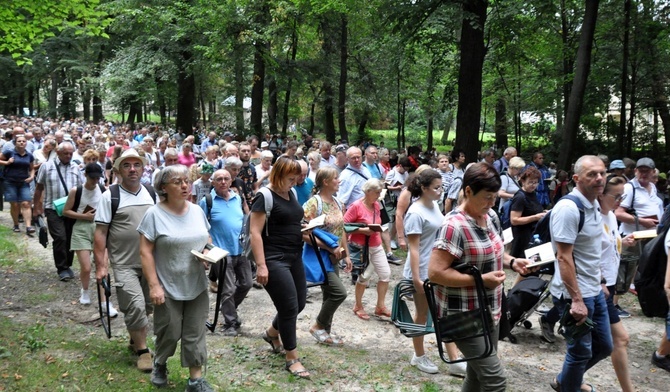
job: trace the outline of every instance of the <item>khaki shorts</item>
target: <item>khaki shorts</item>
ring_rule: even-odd
[[[77,220],[73,227],[73,232],[72,232],[70,249],[71,251],[84,250],[93,250],[94,233],[96,225],[94,221]]]

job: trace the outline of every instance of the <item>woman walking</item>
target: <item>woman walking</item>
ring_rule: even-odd
[[[277,312],[269,328],[264,331],[262,338],[272,346],[272,352],[279,353],[285,351],[285,369],[296,377],[309,378],[310,374],[300,361],[297,350],[296,327],[297,317],[304,307],[306,300],[306,281],[304,267],[302,261],[302,249],[303,245],[301,227],[303,212],[295,194],[291,189],[295,184],[302,171],[298,162],[287,156],[278,158],[270,174],[268,188],[272,195],[272,210],[266,224],[265,197],[261,191],[256,194],[251,208],[250,225],[251,246],[257,267],[256,277],[259,284],[263,285],[273,302]]]
[[[0,155],[0,165],[4,166],[4,197],[6,201],[10,203],[10,212],[12,219],[14,232],[20,232],[19,225],[19,214],[21,214],[26,225],[26,234],[31,235],[36,231],[30,224],[32,217],[31,203],[32,197],[30,189],[30,184],[33,180],[35,175],[33,155],[26,150],[27,140],[23,134],[15,137],[14,143],[15,149],[12,151],[6,151]]]
[[[487,297],[494,323],[490,335],[494,348],[493,354],[486,358],[468,361],[466,376],[461,391],[506,391],[506,377],[497,353],[498,333],[498,324],[501,314],[502,285],[505,280],[504,266],[524,275],[528,272],[525,266],[531,262],[526,259],[516,259],[504,253],[497,215],[491,210],[495,203],[501,183],[499,175],[493,166],[483,161],[472,165],[463,175],[463,201],[449,218],[444,221],[431,255],[428,267],[428,277],[430,281],[441,286],[436,288],[436,297],[442,316],[476,309],[476,303],[471,296],[475,289],[472,276],[458,271],[453,267],[463,264],[473,265],[481,271]],[[484,346],[484,337],[456,341],[456,345],[466,357],[480,356]]]
[[[363,296],[373,272],[377,274],[379,279],[377,285],[377,300],[374,314],[379,317],[391,317],[391,311],[384,305],[390,279],[390,269],[386,255],[382,246],[381,231],[368,227],[361,227],[351,234],[350,241],[350,249],[356,249],[362,263],[364,256],[363,252],[368,249],[369,264],[359,273],[355,288],[355,305],[353,309],[354,314],[364,320],[369,320],[370,316],[366,312],[362,303]],[[377,200],[383,188],[383,184],[378,179],[369,179],[361,186],[365,196],[351,204],[344,217],[345,223],[362,223],[368,225],[381,225],[380,210],[380,205]]]
[[[331,248],[324,246],[319,247],[330,252],[336,260],[344,259],[346,264],[344,272],[351,272],[352,264],[346,250],[348,248],[344,229],[343,210],[343,203],[336,199],[334,195],[339,190],[339,172],[333,166],[326,166],[318,169],[315,179],[315,195],[307,201],[303,207],[305,221],[309,221],[323,214],[326,216],[325,223],[321,228],[340,238],[339,247]],[[347,296],[346,290],[339,276],[339,266],[332,263],[330,258],[323,260],[326,267],[328,284],[320,286],[323,296],[322,306],[318,315],[310,330],[313,337],[321,344],[340,346],[343,342],[331,329],[334,314]],[[310,241],[304,235],[303,240]]]
[[[147,210],[137,230],[140,234],[140,252],[143,273],[148,282],[151,300],[154,306],[154,332],[156,336],[156,349],[151,377],[152,384],[159,387],[167,385],[167,360],[176,352],[177,344],[181,339],[181,365],[190,369],[186,391],[213,391],[212,387],[202,377],[202,367],[208,362],[205,337],[209,302],[207,291],[206,262],[198,262],[190,252],[194,249],[206,253],[212,243],[208,233],[209,224],[203,210],[190,202],[190,184],[188,180],[188,170],[183,164],[164,167],[156,176],[154,186],[157,194],[161,196],[162,201]]]

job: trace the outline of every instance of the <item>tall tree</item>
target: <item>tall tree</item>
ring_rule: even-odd
[[[559,155],[558,166],[564,169],[568,170],[573,157],[574,148],[579,130],[580,117],[582,112],[584,94],[591,66],[591,56],[599,6],[599,0],[585,0],[586,5],[577,55],[575,74],[570,95],[570,99],[564,124],[564,132]]]

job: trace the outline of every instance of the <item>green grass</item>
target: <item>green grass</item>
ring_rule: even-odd
[[[122,115],[119,113],[106,113],[105,115],[104,113],[104,118],[109,121],[117,122],[121,122],[122,118]],[[160,117],[159,115],[149,114],[148,117],[148,122],[151,122],[160,123]],[[128,115],[128,113],[125,113],[125,117],[123,119],[127,121]]]
[[[17,234],[12,232],[10,228],[4,226],[0,226],[0,267],[9,267],[14,268],[22,264],[28,256],[28,254],[24,246],[20,247]]]

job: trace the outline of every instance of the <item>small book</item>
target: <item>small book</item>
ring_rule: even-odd
[[[656,229],[650,229],[648,230],[635,231],[631,234],[633,234],[634,239],[638,240],[639,239],[649,239],[657,237],[657,233]]]
[[[382,226],[379,224],[368,224],[368,226],[367,227],[376,232],[382,232],[383,230]]]
[[[306,226],[300,230],[305,231],[310,230],[314,228],[322,226],[325,224],[325,221],[326,215],[321,215],[313,219],[308,222],[307,226]]]
[[[212,264],[213,264],[226,257],[229,253],[229,252],[221,248],[214,246],[206,255],[196,250],[191,250],[191,254],[202,260],[204,260]]]
[[[555,254],[551,242],[548,242],[543,244],[524,250],[524,253],[527,259],[535,261],[533,263],[525,267],[531,268],[555,262]]]
[[[84,214],[89,212],[93,210],[95,210],[95,208],[89,205],[86,205],[85,209],[83,211]]]

